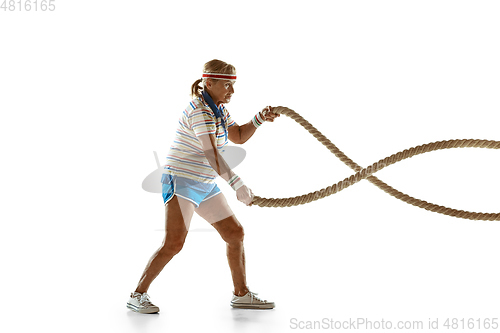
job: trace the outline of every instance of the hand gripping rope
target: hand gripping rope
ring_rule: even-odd
[[[273,112],[279,114],[283,114],[293,119],[302,126],[333,153],[339,159],[356,172],[356,173],[341,181],[326,188],[307,194],[299,196],[287,198],[263,198],[256,195],[251,204],[263,207],[289,207],[308,203],[328,196],[336,193],[366,178],[369,181],[387,193],[409,204],[431,211],[459,218],[474,220],[479,220],[500,221],[500,213],[483,213],[471,212],[444,207],[414,198],[395,189],[380,180],[374,176],[372,174],[388,166],[407,158],[424,153],[442,149],[471,147],[478,148],[500,149],[500,141],[476,140],[471,139],[465,140],[451,140],[435,142],[414,147],[392,155],[373,164],[366,168],[362,168],[349,158],[342,152],[327,138],[322,134],[312,125],[296,112],[288,108],[280,106],[273,108]]]

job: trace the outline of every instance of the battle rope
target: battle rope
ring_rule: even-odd
[[[471,147],[478,148],[500,149],[500,141],[478,140],[450,140],[430,143],[408,149],[388,157],[377,162],[366,168],[362,168],[349,158],[342,152],[327,138],[295,111],[285,107],[274,107],[273,112],[286,115],[294,120],[302,126],[327,148],[338,158],[357,173],[341,181],[326,188],[307,194],[299,196],[287,198],[263,198],[255,195],[251,205],[257,205],[261,207],[287,207],[299,205],[311,202],[328,196],[336,193],[360,181],[365,178],[378,187],[389,194],[409,204],[431,211],[459,218],[474,220],[479,220],[500,221],[500,213],[481,213],[458,210],[430,203],[414,198],[395,189],[380,180],[374,176],[372,174],[388,166],[407,158],[428,152],[442,149]]]

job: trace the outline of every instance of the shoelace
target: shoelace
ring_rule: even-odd
[[[255,293],[250,291],[249,290],[251,303],[253,303],[254,299],[263,303],[266,303],[267,301],[268,300],[263,300],[256,296],[259,293]]]
[[[139,301],[140,305],[143,306],[149,306],[154,305],[151,302],[147,293],[143,293],[140,298]]]

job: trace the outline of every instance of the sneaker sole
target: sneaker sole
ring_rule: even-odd
[[[134,304],[127,303],[127,308],[128,308],[136,312],[143,314],[148,314],[157,313],[159,312],[159,308],[158,307],[156,311],[154,308],[150,309],[140,309],[133,305]]]
[[[233,308],[246,309],[272,309],[276,306],[273,304],[262,305],[244,304],[239,304],[231,303],[231,305]]]

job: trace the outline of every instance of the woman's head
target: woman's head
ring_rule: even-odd
[[[218,78],[204,77],[204,78],[196,80],[191,87],[191,93],[193,97],[201,97],[201,90],[205,89],[211,96],[216,104],[224,103],[228,103],[234,91],[233,84],[234,86],[234,80],[230,80],[222,78]],[[203,73],[220,74],[229,74],[236,75],[236,71],[235,67],[220,60],[215,59],[208,62],[204,65]],[[199,85],[203,82],[203,86]]]

